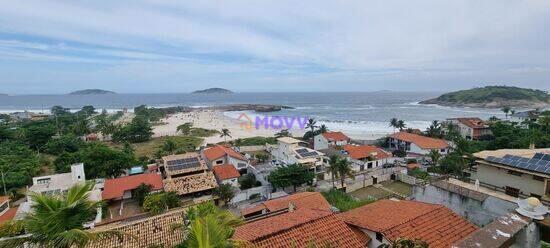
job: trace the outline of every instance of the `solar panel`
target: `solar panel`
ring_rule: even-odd
[[[536,153],[533,157],[533,159],[543,159],[541,158],[545,155],[541,153]]]
[[[544,154],[544,157],[543,155],[542,160],[550,161],[550,154]]]
[[[524,162],[528,162],[532,160],[537,160],[535,159],[530,159],[521,157],[517,157],[519,158],[518,161]]]
[[[196,157],[192,157],[190,158],[186,158],[168,161],[167,160],[167,165],[169,165],[167,168],[168,170],[173,171],[181,170],[186,169],[198,167],[200,167],[200,163],[198,158]]]
[[[304,148],[300,148],[302,149],[298,149],[295,151],[299,154],[308,152],[308,150]]]
[[[486,160],[492,162],[501,164],[517,168],[543,173],[550,174],[550,154],[545,154],[537,153],[531,158],[526,158],[518,156],[508,155],[503,156],[505,157],[499,158],[492,156],[487,157]]]

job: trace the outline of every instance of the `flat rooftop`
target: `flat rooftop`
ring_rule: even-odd
[[[538,149],[506,149],[492,150],[494,151],[488,150],[482,151],[472,154],[476,157],[481,159],[485,159],[490,156],[502,158],[506,155],[510,155],[528,158],[532,158],[536,153],[545,153],[550,154],[550,148],[542,148]]]
[[[39,193],[53,191],[60,191],[68,189],[75,184],[72,179],[72,173],[64,173],[60,174],[57,174],[45,176],[37,177],[34,178],[40,180],[50,178],[49,182],[41,184],[33,184],[29,189],[29,191]]]

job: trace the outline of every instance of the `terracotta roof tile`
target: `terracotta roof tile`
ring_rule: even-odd
[[[272,212],[288,208],[290,201],[297,209],[308,208],[312,208],[328,210],[330,209],[330,205],[322,195],[318,192],[302,192],[279,198],[271,200],[266,201],[256,206],[242,210],[241,213],[243,215],[247,215],[247,214],[261,211],[265,209],[269,212]]]
[[[312,243],[318,246],[345,247],[365,247],[363,243],[358,239],[356,235],[346,224],[330,211],[314,209],[299,209],[294,211],[255,221],[241,226],[236,229],[233,239],[249,241],[259,248],[266,247],[306,247]]]
[[[142,183],[150,185],[153,187],[153,190],[161,190],[163,187],[163,183],[161,175],[153,172],[148,174],[142,174],[110,179],[105,180],[104,187],[102,194],[102,199],[105,200],[121,198],[125,191],[134,189],[138,187]]]
[[[246,161],[246,159],[243,155],[228,147],[227,147],[220,145],[215,145],[215,146],[208,148],[204,150],[204,156],[210,161],[212,161],[227,155],[240,160]]]
[[[195,174],[176,178],[166,179],[164,181],[164,189],[166,192],[175,191],[179,195],[183,195],[207,190],[215,188],[218,186],[214,174],[211,172],[205,172],[203,173]]]
[[[478,228],[442,205],[431,204],[413,201],[405,201],[381,200],[346,212],[338,215],[348,224],[373,231],[382,233],[387,239],[392,241],[398,238],[420,239],[426,242],[432,247],[450,247],[450,245],[462,239],[478,229]]]
[[[349,155],[351,158],[356,159],[362,159],[367,158],[371,155],[373,155],[377,160],[386,158],[391,157],[391,154],[386,152],[382,149],[378,147],[370,145],[345,145],[343,148]]]
[[[322,133],[323,137],[330,141],[347,141],[351,139],[343,133],[341,132],[324,132],[326,133]]]
[[[391,135],[392,138],[405,141],[407,142],[416,144],[418,146],[423,149],[443,149],[449,147],[449,145],[445,140],[441,139],[432,138],[416,134],[409,133],[405,132],[399,132]]]
[[[471,128],[478,128],[476,129],[485,128],[489,128],[489,126],[488,125],[484,123],[484,121],[479,118],[475,117],[471,117],[469,118],[456,118],[456,120],[465,125]]]
[[[240,177],[240,173],[237,170],[234,165],[230,164],[225,164],[223,165],[217,165],[213,167],[213,171],[217,179],[221,181],[222,180],[236,178]]]

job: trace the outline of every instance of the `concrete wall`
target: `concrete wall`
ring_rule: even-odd
[[[321,134],[314,136],[314,148],[315,150],[326,149],[328,148],[328,140],[324,138],[325,137]]]
[[[233,178],[231,179],[222,180],[221,183],[222,184],[229,184],[234,187],[239,187],[238,180],[237,178]]]
[[[495,219],[512,211],[517,207],[517,204],[500,199],[495,197],[489,196],[484,200],[482,201],[475,200],[431,185],[424,186],[414,186],[412,195],[411,196],[412,200],[444,205],[471,222],[479,226],[484,226],[491,222]]]
[[[532,175],[528,174],[524,174],[520,176],[509,174],[507,169],[487,165],[481,164],[477,164],[477,173],[473,179],[477,179],[481,182],[504,188],[506,186],[512,187],[516,188],[520,190],[522,194],[529,195],[532,193],[539,195],[544,195],[545,185],[543,181],[534,180]]]

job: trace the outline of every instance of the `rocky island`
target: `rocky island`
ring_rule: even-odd
[[[104,90],[100,89],[83,89],[85,90],[80,90],[69,93],[69,95],[95,95],[112,94],[116,94],[115,92],[111,91]]]
[[[222,88],[207,88],[209,89],[199,90],[192,92],[192,94],[232,94],[233,92],[229,90]]]
[[[504,86],[488,86],[484,87],[457,91],[444,94],[436,98],[423,101],[419,104],[435,104],[444,106],[463,107],[490,108],[500,108],[505,106],[509,107],[528,108],[544,108],[550,104],[550,98],[549,93],[541,90]]]

